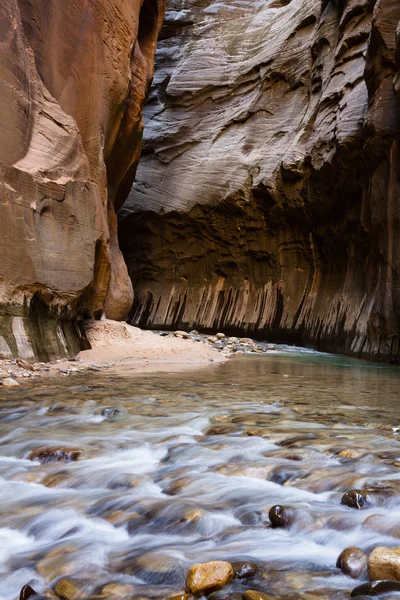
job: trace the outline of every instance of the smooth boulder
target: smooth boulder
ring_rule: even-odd
[[[389,548],[387,547],[379,546],[374,549],[370,555],[368,561],[368,572],[370,580],[388,580],[400,582],[400,547]]]
[[[359,579],[367,572],[368,556],[364,551],[356,547],[349,547],[342,551],[337,560],[336,567],[340,569],[345,574],[355,579]]]
[[[195,594],[201,594],[208,591],[220,589],[229,583],[234,578],[234,573],[231,563],[224,561],[214,561],[210,562],[193,565],[189,570],[186,579],[186,588],[188,592]]]
[[[341,500],[341,504],[352,508],[361,509],[367,508],[370,504],[368,500],[366,490],[354,489],[347,492],[342,496]]]
[[[284,528],[288,527],[293,523],[294,519],[294,512],[291,508],[279,505],[275,505],[270,509],[269,513],[269,517],[271,524],[273,528]]]

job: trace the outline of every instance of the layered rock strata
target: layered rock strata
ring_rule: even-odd
[[[400,3],[396,0],[252,0],[170,0],[156,58],[156,78],[147,106],[144,154],[120,225],[120,240],[135,290],[135,302],[130,316],[132,323],[153,327],[215,329],[289,342],[311,344],[320,348],[396,362],[400,361],[400,301],[400,174],[399,151],[400,119]]]
[[[69,0],[2,0],[0,7],[0,291],[0,357],[20,356],[26,359],[47,359],[74,353],[79,347],[79,337],[84,341],[78,321],[81,317],[101,315],[105,309],[108,317],[118,319],[126,315],[132,303],[132,288],[117,240],[116,214],[131,186],[141,146],[143,101],[152,77],[155,46],[164,11],[165,0]]]

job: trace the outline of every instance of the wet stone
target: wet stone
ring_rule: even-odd
[[[337,560],[336,566],[345,574],[355,579],[361,579],[367,572],[367,568],[368,558],[367,554],[357,547],[349,547],[342,551]]]
[[[255,576],[259,571],[259,567],[254,563],[246,561],[236,561],[231,563],[233,570],[235,579],[249,579]]]
[[[368,568],[369,578],[372,580],[391,580],[400,582],[400,547],[391,548],[380,546],[374,549],[371,553],[368,560]]]
[[[261,592],[254,590],[246,590],[242,595],[243,600],[271,600],[271,597]]]
[[[341,500],[341,504],[349,507],[357,509],[361,509],[368,508],[370,504],[367,498],[367,493],[363,490],[355,489],[347,492],[342,496]]]
[[[14,379],[12,377],[8,377],[10,378],[4,379],[2,383],[3,387],[19,387],[19,383]]]
[[[294,510],[291,508],[279,505],[275,505],[270,509],[269,513],[269,517],[271,524],[273,528],[284,528],[288,527],[293,523],[294,519]]]
[[[351,597],[368,596],[376,596],[387,593],[392,592],[400,592],[400,583],[395,581],[375,581],[363,584],[353,589],[351,593]]]
[[[234,592],[231,590],[227,589],[223,589],[218,591],[217,591],[210,594],[207,594],[207,600],[242,600],[242,594],[239,592]]]
[[[100,592],[99,597],[105,600],[126,600],[135,597],[135,587],[130,584],[124,584],[115,582],[111,582],[103,586]]]
[[[195,597],[193,595],[183,592],[169,597],[165,600],[194,600]]]
[[[186,587],[188,591],[194,594],[201,594],[205,592],[219,589],[228,584],[234,578],[234,572],[231,564],[225,561],[214,561],[206,563],[198,564],[194,565],[189,569],[186,580]]]
[[[34,589],[29,585],[24,585],[21,590],[20,593],[19,600],[27,600],[32,596],[36,595],[36,593]]]
[[[217,425],[213,426],[206,430],[205,435],[213,436],[214,435],[223,435],[231,433],[235,431],[237,431],[237,429],[234,425],[230,423],[226,423],[226,424]]]
[[[118,408],[114,408],[110,407],[111,408],[106,408],[102,410],[101,415],[107,418],[107,419],[111,419],[116,417],[120,415],[122,413],[121,412]]]
[[[52,462],[70,462],[78,460],[79,456],[81,455],[82,451],[81,449],[60,447],[50,447],[46,448],[38,448],[30,452],[28,456],[28,460],[38,460],[42,464],[46,464]]]

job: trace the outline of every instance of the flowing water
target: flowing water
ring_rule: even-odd
[[[213,596],[217,599],[238,598],[245,588],[259,590],[276,599],[345,599],[359,582],[341,573],[335,566],[338,555],[347,546],[357,546],[368,552],[377,545],[400,546],[400,454],[398,409],[400,369],[284,347],[265,356],[241,356],[224,364],[189,370],[153,373],[99,373],[25,382],[22,388],[0,391],[0,600],[16,600],[22,585],[29,582],[39,593],[51,587],[62,575],[73,581],[83,598],[128,599],[162,599],[183,589],[186,571],[193,563],[214,560],[250,560],[258,564],[261,572],[250,582],[237,582]],[[59,445],[83,450],[78,462],[41,464],[27,457],[34,448]],[[390,488],[365,510],[356,510],[339,504],[344,491],[367,486]],[[289,528],[277,529],[270,526],[268,512],[275,503],[291,507],[294,516]]]

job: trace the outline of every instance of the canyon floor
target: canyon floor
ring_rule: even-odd
[[[215,347],[206,339],[212,339],[202,335],[190,336],[184,332],[177,332],[166,334],[145,331],[124,322],[119,322],[106,319],[99,321],[89,321],[85,327],[87,337],[92,347],[90,350],[81,351],[78,355],[70,360],[59,360],[48,363],[29,363],[22,359],[0,361],[0,383],[4,386],[15,386],[25,378],[45,376],[58,374],[62,376],[75,373],[85,373],[107,369],[138,370],[169,370],[173,364],[183,367],[206,365],[223,362],[229,353],[221,353],[222,342]]]

